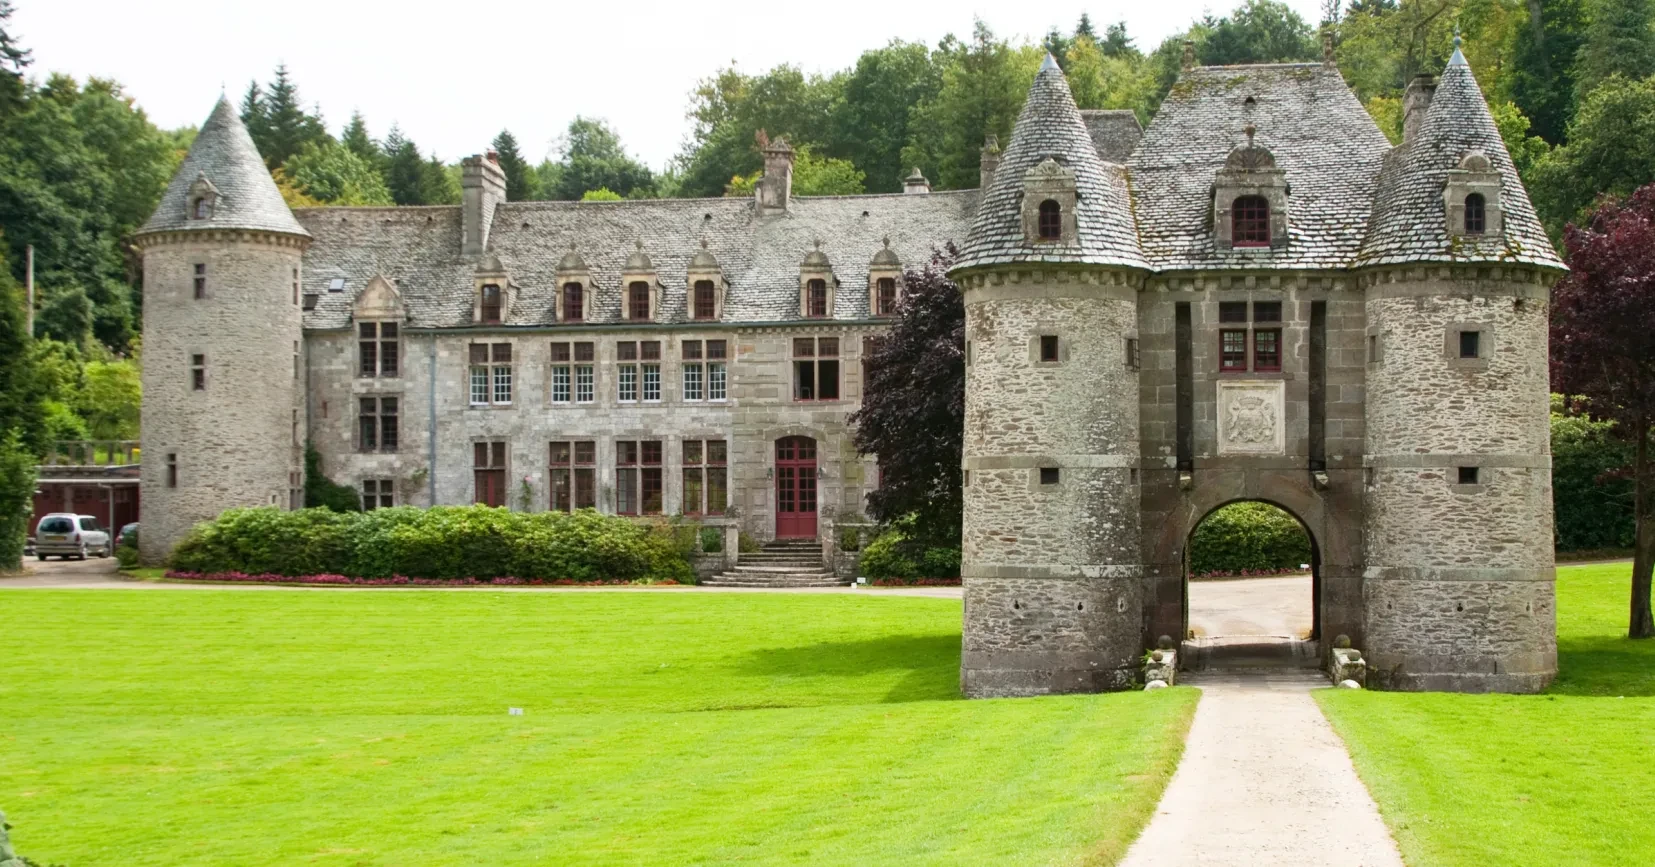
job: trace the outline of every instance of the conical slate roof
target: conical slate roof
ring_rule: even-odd
[[[1415,141],[1397,148],[1386,160],[1369,229],[1357,265],[1376,265],[1412,262],[1508,262],[1564,268],[1538,219],[1464,55],[1457,48],[1442,75]],[[1481,151],[1501,178],[1502,232],[1479,236],[1449,237],[1443,193],[1448,174],[1471,151]]]
[[[163,194],[157,209],[137,234],[179,230],[254,229],[309,236],[284,201],[251,138],[231,103],[222,97],[196,137],[188,153]],[[192,186],[203,179],[217,195],[208,218],[190,220],[189,198]]]
[[[954,268],[1025,262],[1071,263],[1147,267],[1139,247],[1124,167],[1102,162],[1074,101],[1064,73],[1049,55],[1036,77],[989,187],[983,194],[973,225]],[[1076,210],[1076,244],[1030,244],[1023,231],[1021,205],[1026,173],[1050,157],[1074,173],[1079,200]]]

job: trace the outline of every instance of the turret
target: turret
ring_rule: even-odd
[[[300,359],[302,254],[311,238],[286,205],[232,104],[221,98],[195,140],[152,216],[134,236],[143,258],[144,345],[141,486],[145,512],[140,542],[145,562],[160,563],[194,524],[234,506],[301,506],[303,418]]]
[[[1049,56],[1038,74],[1000,162],[983,173],[989,183],[952,275],[964,292],[967,321],[966,421],[963,454],[964,481],[962,690],[969,696],[1003,696],[1118,689],[1130,685],[1141,648],[1143,600],[1138,511],[1139,379],[1127,347],[1137,329],[1137,295],[1146,268],[1134,230],[1124,169],[1101,162],[1060,68]]]
[[[1547,322],[1549,287],[1563,269],[1538,221],[1464,56],[1457,49],[1436,86],[1410,86],[1408,137],[1387,162],[1361,258],[1366,314],[1365,566],[1362,593],[1370,684],[1393,689],[1534,692],[1548,684],[1556,673],[1554,571],[1549,447]]]

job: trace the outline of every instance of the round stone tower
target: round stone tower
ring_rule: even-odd
[[[237,506],[290,506],[292,492],[301,486],[303,415],[300,373],[301,309],[299,293],[303,251],[311,238],[286,205],[233,106],[222,98],[201,130],[151,218],[134,236],[143,256],[144,315],[141,497],[143,504],[141,555],[146,562],[160,563],[194,524]]]
[[[1549,442],[1548,289],[1563,268],[1540,226],[1464,57],[1456,50],[1439,84],[1417,79],[1408,90],[1405,141],[1386,163],[1361,264],[1367,318],[1364,619],[1370,682],[1384,689],[1535,692],[1556,676],[1554,571]]]
[[[1136,355],[1137,295],[1147,268],[1137,244],[1124,168],[1100,160],[1057,63],[1048,56],[1034,83],[1002,158],[986,181],[979,210],[951,275],[964,292],[967,321],[964,524],[962,541],[964,596],[962,690],[973,698],[1116,689],[1130,685],[1142,647],[1143,599],[1139,518],[1139,381]]]

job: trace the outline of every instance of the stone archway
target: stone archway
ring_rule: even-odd
[[[1184,569],[1183,593],[1186,663],[1192,668],[1204,667],[1212,650],[1221,646],[1254,660],[1257,664],[1306,663],[1319,659],[1321,570],[1319,546],[1314,531],[1300,516],[1276,503],[1256,498],[1241,498],[1219,504],[1194,522],[1183,547]],[[1196,582],[1196,538],[1203,525],[1226,507],[1243,503],[1268,506],[1291,519],[1303,533],[1309,550],[1294,563],[1307,563],[1310,571],[1308,588],[1301,576],[1276,576],[1247,579],[1224,579]]]

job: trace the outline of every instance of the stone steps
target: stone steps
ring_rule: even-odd
[[[797,588],[836,587],[849,586],[851,582],[830,573],[810,574],[792,574],[757,576],[734,573],[725,573],[700,582],[702,586],[786,589]]]
[[[821,542],[814,540],[788,540],[766,543],[760,552],[741,553],[733,569],[701,582],[704,586],[764,588],[800,588],[848,586],[851,582],[840,578],[824,566]]]

